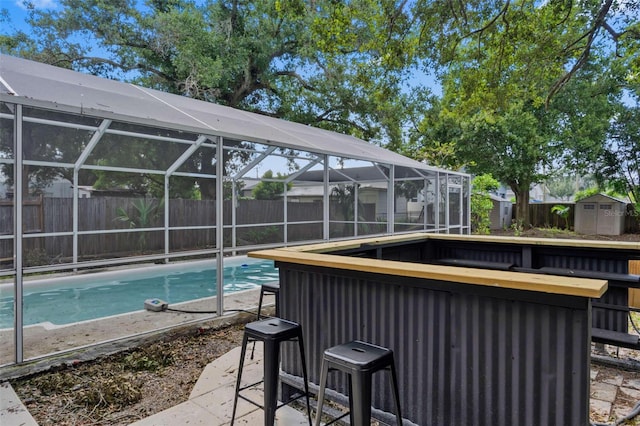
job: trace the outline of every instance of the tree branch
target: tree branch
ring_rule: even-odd
[[[471,37],[475,35],[483,32],[489,28],[494,25],[497,20],[506,13],[510,5],[510,0],[506,0],[505,4],[498,14],[497,14],[484,26],[476,30],[472,31],[466,35],[462,37],[462,39]]]
[[[124,64],[107,58],[88,56],[82,56],[74,57],[64,54],[67,59],[62,59],[52,62],[51,65],[58,65],[64,62],[68,62],[72,64],[81,61],[89,61],[94,64],[107,64],[120,69],[123,71],[142,70],[156,75],[172,83],[170,76],[158,70],[139,63],[133,66],[128,66]]]
[[[293,71],[279,71],[275,73],[277,74],[275,75],[282,76],[288,76],[293,78],[299,81],[299,82],[302,86],[304,88],[311,91],[316,92],[319,90],[304,79],[303,80],[302,76],[297,73]]]
[[[558,93],[582,67],[587,61],[589,59],[591,48],[599,29],[604,27],[605,23],[605,18],[609,11],[612,4],[613,0],[606,0],[603,4],[597,15],[591,28],[586,35],[587,35],[587,42],[580,56],[572,68],[554,83],[546,99],[545,104],[547,108],[554,95]],[[583,35],[580,39],[584,39]],[[571,44],[575,46],[575,42]]]

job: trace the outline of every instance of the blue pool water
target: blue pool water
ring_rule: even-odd
[[[209,260],[170,265],[158,265],[151,268],[141,268],[122,271],[91,274],[24,283],[24,326],[46,322],[56,325],[61,325],[136,311],[143,309],[144,300],[151,298],[159,298],[171,304],[209,297],[216,295],[217,284],[215,260]],[[224,260],[224,294],[253,288],[265,282],[278,280],[278,272],[271,261],[243,257]],[[0,329],[12,327],[14,313],[12,284],[0,285]]]

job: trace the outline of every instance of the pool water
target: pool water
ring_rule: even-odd
[[[160,265],[123,271],[91,274],[33,282],[25,282],[23,311],[24,315],[24,326],[47,322],[57,325],[61,325],[142,310],[145,299],[158,298],[172,304],[216,296],[217,289],[216,264],[215,260],[184,263],[180,265]],[[265,282],[278,280],[278,272],[272,261],[242,257],[225,260],[224,275],[224,294],[254,288]],[[14,318],[13,284],[0,285],[0,329],[13,327]]]

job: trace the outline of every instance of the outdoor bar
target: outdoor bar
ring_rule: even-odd
[[[329,347],[356,339],[387,347],[394,350],[400,390],[402,411],[405,421],[421,425],[472,424],[478,425],[545,424],[585,425],[589,420],[590,353],[591,345],[591,300],[599,298],[607,291],[607,280],[570,277],[432,264],[424,255],[433,253],[430,243],[440,236],[420,233],[251,252],[250,256],[274,260],[280,270],[280,316],[300,323],[303,330],[311,383],[318,384],[323,351]],[[374,378],[373,413],[383,420],[394,410],[388,383]],[[295,354],[285,351],[282,364],[283,378],[290,386],[297,387],[301,371]],[[334,396],[339,402],[347,392],[347,379],[336,376],[330,379],[328,387],[338,392]]]

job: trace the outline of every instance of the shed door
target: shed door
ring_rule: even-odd
[[[596,234],[597,228],[597,203],[584,203],[582,206],[582,226],[580,232],[587,234]]]
[[[612,204],[598,204],[597,223],[597,234],[606,235],[612,235],[616,234],[615,229],[616,216],[612,213],[614,212]]]

